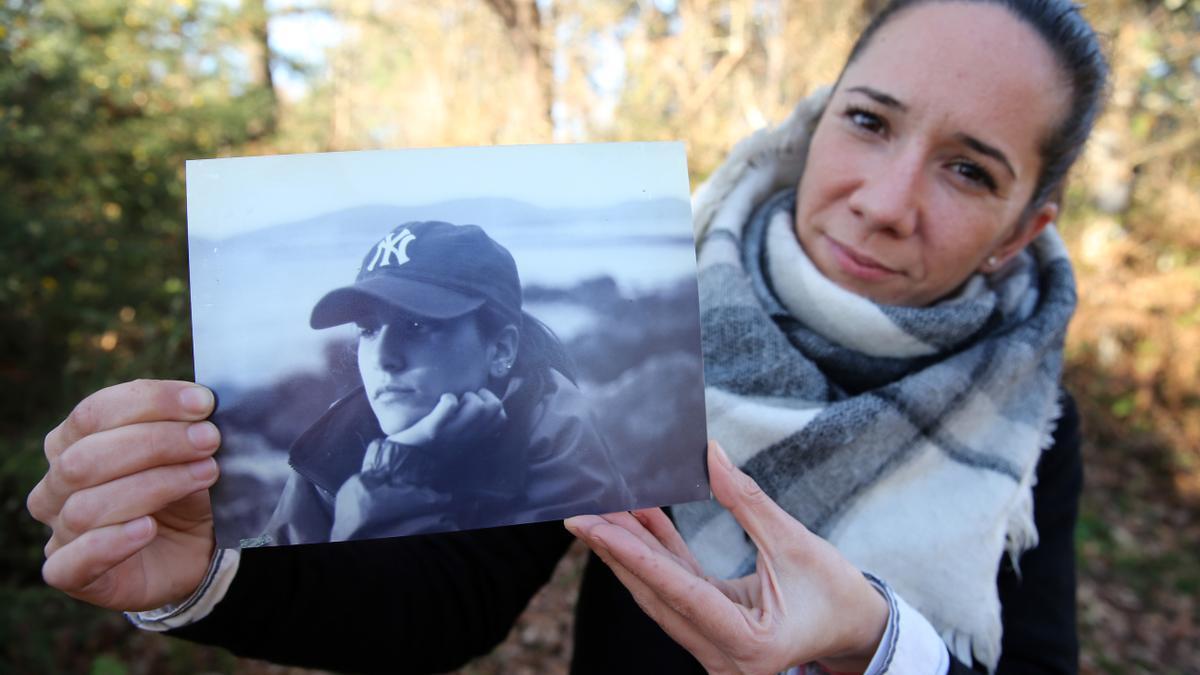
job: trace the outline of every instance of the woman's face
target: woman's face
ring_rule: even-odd
[[[389,435],[410,427],[430,412],[444,393],[457,395],[481,389],[487,384],[492,361],[497,355],[496,347],[483,338],[474,314],[444,321],[411,316],[379,304],[358,322],[359,334],[357,356],[359,370],[370,405],[383,431]]]
[[[934,2],[903,12],[881,27],[857,60],[846,69],[814,133],[805,173],[798,187],[796,233],[806,253],[822,273],[843,288],[884,304],[926,306],[954,291],[975,271],[989,271],[1017,253],[1056,216],[1057,205],[1047,203],[1022,220],[1040,171],[1039,142],[1065,113],[1069,98],[1053,53],[1034,30],[998,6]]]

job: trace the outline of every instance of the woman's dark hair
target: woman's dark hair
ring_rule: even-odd
[[[990,4],[1000,6],[1037,31],[1054,54],[1071,87],[1070,107],[1063,118],[1042,140],[1039,149],[1041,168],[1032,197],[1026,209],[1026,215],[1052,197],[1063,182],[1067,172],[1081,152],[1101,109],[1106,89],[1108,67],[1095,32],[1079,12],[1080,6],[1069,0],[892,0],[875,16],[859,36],[843,67],[843,73],[869,45],[876,32],[897,15],[908,9],[933,2],[949,2]]]
[[[550,369],[558,370],[572,382],[576,384],[576,367],[557,335],[545,324],[525,311],[522,311],[522,323],[518,326],[519,338],[516,360],[513,364],[513,374],[527,377],[536,375],[540,377]],[[485,305],[477,314],[480,333],[486,338],[495,337],[511,321]]]

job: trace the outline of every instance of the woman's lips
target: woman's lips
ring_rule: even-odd
[[[878,281],[898,275],[899,271],[891,269],[873,258],[852,249],[827,236],[826,239],[835,259],[843,272],[850,276],[867,281]]]
[[[375,400],[408,400],[414,398],[417,392],[414,388],[403,386],[390,385],[377,388],[375,395]]]

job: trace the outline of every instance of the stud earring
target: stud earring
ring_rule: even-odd
[[[997,256],[993,255],[987,258],[986,262],[987,266],[993,270],[999,266],[999,260]]]

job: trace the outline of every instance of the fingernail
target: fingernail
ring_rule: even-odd
[[[197,414],[207,414],[212,408],[214,402],[213,393],[206,388],[201,386],[193,386],[184,389],[180,392],[179,397],[180,404],[186,412]]]
[[[206,458],[188,464],[188,469],[190,473],[196,480],[205,481],[212,479],[216,474],[217,466],[215,461],[211,458]]]
[[[717,457],[721,464],[728,469],[734,469],[733,464],[719,443],[715,441],[710,441],[715,449]]]
[[[215,425],[207,421],[193,423],[187,429],[187,436],[195,448],[202,450],[214,449],[219,443],[220,434]]]
[[[122,527],[122,533],[128,538],[132,540],[138,540],[143,539],[149,536],[152,530],[151,517],[147,515],[125,523]]]

